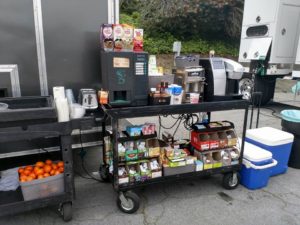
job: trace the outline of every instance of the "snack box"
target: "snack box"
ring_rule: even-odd
[[[127,128],[126,126],[126,131],[129,136],[140,136],[142,131],[142,126],[128,126]]]
[[[129,178],[129,182],[132,183],[136,182],[141,181],[141,177],[139,167],[139,162],[130,162],[126,163],[126,168],[128,172]]]
[[[142,182],[143,181],[151,178],[152,177],[151,174],[150,164],[149,160],[141,160],[143,161],[139,161],[139,169],[141,177]],[[141,167],[144,165],[142,164],[146,164],[147,167],[146,170],[145,172]]]
[[[144,33],[143,29],[134,29],[134,49],[132,50],[137,51],[139,51],[137,52],[143,51],[143,37]]]
[[[138,159],[138,150],[126,150],[125,156],[125,160],[128,161],[133,161]]]
[[[100,36],[102,50],[103,48],[106,51],[113,51],[114,47],[113,30],[113,25],[111,24],[103,24],[101,27],[101,34]]]
[[[124,35],[123,26],[120,24],[114,24],[113,27],[113,33],[114,45],[114,49],[115,51],[119,51],[123,50],[124,46],[123,41]]]
[[[203,171],[203,162],[199,160],[196,160],[195,163],[196,168],[194,169],[197,171]]]
[[[129,182],[128,170],[127,172],[125,165],[123,168],[125,169],[125,173],[122,175],[119,174],[118,179],[119,177],[119,184],[124,184]],[[117,168],[120,170],[122,167]]]
[[[149,163],[151,171],[151,177],[153,178],[157,178],[162,176],[162,169],[160,163],[159,166],[156,168],[154,168],[151,166],[153,161],[159,162],[159,160],[157,159],[151,159]]]
[[[133,32],[134,30],[132,26],[125,24],[122,25],[123,29],[123,50],[126,51],[133,51]]]

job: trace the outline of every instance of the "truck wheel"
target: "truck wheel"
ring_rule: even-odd
[[[243,99],[248,100],[252,99],[251,98],[251,92],[253,85],[252,79],[252,75],[250,74],[244,74],[242,78],[239,82],[239,94],[243,95]]]
[[[254,92],[262,92],[261,105],[265,105],[273,98],[275,89],[276,79],[275,77],[269,76],[258,76],[258,74],[255,78],[255,84],[254,88],[255,88]],[[253,86],[252,75],[250,74],[244,74],[242,78],[239,82],[239,94],[243,94],[243,99],[250,100],[251,100],[251,91]],[[253,104],[258,105],[259,103],[258,98]]]

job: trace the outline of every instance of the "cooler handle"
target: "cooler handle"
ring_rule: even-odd
[[[264,165],[262,166],[258,166],[253,164],[249,161],[245,159],[243,159],[243,163],[247,168],[251,168],[260,170],[270,168],[277,165],[278,163],[274,158],[273,161],[271,164]]]

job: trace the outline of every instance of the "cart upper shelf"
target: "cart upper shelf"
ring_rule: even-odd
[[[170,105],[162,105],[150,106],[136,107],[116,108],[112,108],[108,105],[102,105],[102,109],[104,110],[106,114],[115,119],[143,117],[159,115],[171,115],[189,113],[206,112],[217,111],[221,111],[241,109],[246,109],[249,105],[248,101],[244,100],[234,100],[232,101],[210,102],[205,102],[197,104],[192,104]]]

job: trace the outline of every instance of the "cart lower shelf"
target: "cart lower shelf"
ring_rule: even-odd
[[[23,200],[22,192],[21,192],[20,188],[15,191],[11,191],[6,193],[5,192],[0,192],[0,196],[4,196],[6,194],[6,197],[0,199],[0,216],[15,215],[15,214],[40,208],[46,207],[51,205],[55,205],[59,206],[59,210],[65,221],[68,221],[72,219],[72,212],[71,208],[72,204],[72,199],[70,199],[70,195],[66,194],[64,194],[43,198],[34,200],[26,201]],[[67,208],[67,212],[65,212],[65,208]]]
[[[240,165],[230,165],[232,166],[228,166],[217,168],[206,170],[192,172],[188,173],[173,175],[169,176],[165,176],[149,179],[148,180],[131,183],[124,184],[120,184],[118,188],[118,191],[125,191],[143,186],[149,185],[151,184],[162,183],[164,182],[177,180],[184,179],[192,177],[198,177],[219,174],[224,174],[226,173],[238,171],[241,167]]]

